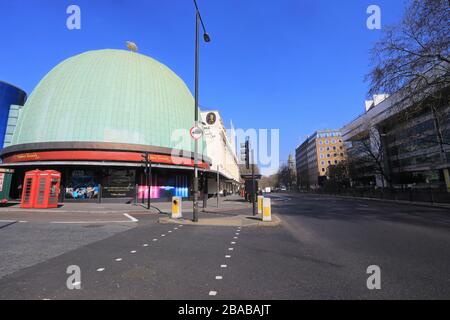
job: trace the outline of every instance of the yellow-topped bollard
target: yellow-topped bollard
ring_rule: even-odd
[[[172,197],[172,213],[171,218],[174,219],[178,219],[182,218],[182,198],[180,197]]]
[[[264,197],[262,196],[258,196],[257,201],[257,212],[258,214],[262,214],[263,212],[263,201]]]
[[[263,201],[263,221],[266,222],[270,222],[272,221],[271,212],[271,199],[269,198],[264,198]]]

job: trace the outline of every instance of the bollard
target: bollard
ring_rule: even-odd
[[[262,214],[263,212],[263,202],[264,196],[258,196],[257,203],[258,207],[257,211],[258,209],[258,214]]]
[[[263,220],[264,222],[268,222],[272,221],[271,214],[271,199],[269,198],[264,198],[263,201]]]
[[[172,213],[171,218],[174,219],[178,219],[182,218],[182,198],[180,197],[172,197]]]

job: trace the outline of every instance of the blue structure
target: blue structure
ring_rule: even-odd
[[[5,135],[7,132],[8,120],[10,112],[11,105],[23,106],[25,102],[27,97],[26,93],[22,90],[12,85],[2,81],[0,81],[0,150],[2,149],[5,141]]]

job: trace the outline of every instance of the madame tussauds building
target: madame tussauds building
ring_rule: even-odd
[[[142,155],[149,152],[152,165],[151,188],[151,199],[167,199],[173,196],[190,197],[193,176],[194,142],[188,134],[194,122],[194,99],[184,82],[167,67],[151,58],[135,52],[108,49],[86,52],[63,61],[42,79],[18,114],[9,117],[9,126],[15,126],[11,144],[1,151],[2,167],[14,169],[10,198],[16,198],[20,196],[25,172],[36,169],[46,170],[51,169],[61,172],[64,198],[81,200],[99,197],[127,201],[136,197],[145,198],[147,193],[146,178]],[[201,171],[209,170],[210,160],[202,154],[206,151],[200,139],[199,167]]]

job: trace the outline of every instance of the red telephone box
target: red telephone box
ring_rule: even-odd
[[[42,170],[34,170],[32,171],[26,172],[23,185],[23,189],[21,205],[22,208],[57,208],[60,189],[61,174],[59,172],[52,170],[40,171]]]

